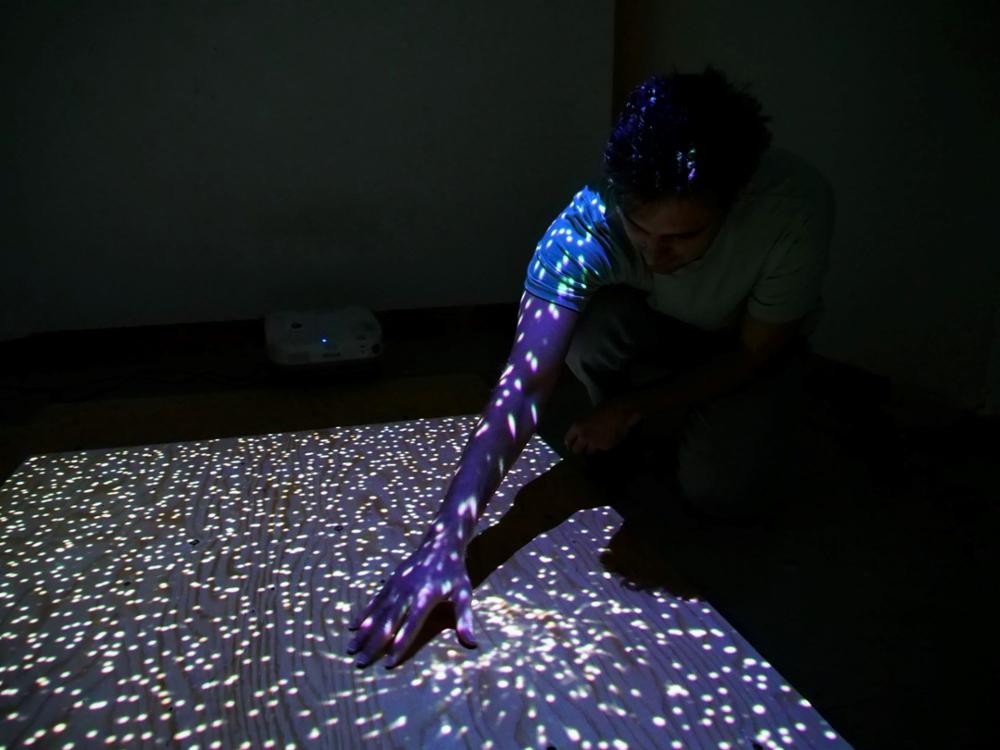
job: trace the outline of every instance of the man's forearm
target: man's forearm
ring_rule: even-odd
[[[429,533],[441,534],[462,546],[466,546],[478,520],[494,492],[537,428],[540,413],[554,389],[579,316],[578,312],[542,300],[526,291],[522,297],[517,322],[516,336],[503,371],[464,449],[458,466],[450,481],[443,501]]]
[[[664,379],[621,395],[618,399],[622,406],[632,412],[638,414],[643,421],[655,419],[666,414],[678,414],[694,406],[733,391],[748,381],[766,363],[766,358],[749,352],[741,348],[733,348],[717,355],[709,361],[676,376]]]
[[[546,387],[536,385],[530,392],[520,379],[525,375],[510,364],[492,393],[491,397],[469,439],[434,523],[457,524],[458,540],[463,546],[467,544],[478,519],[508,470],[517,458],[536,429],[540,410],[547,401],[552,389],[551,384]]]

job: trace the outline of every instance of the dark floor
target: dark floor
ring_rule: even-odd
[[[989,715],[995,670],[993,617],[1000,485],[1000,432],[995,421],[960,414],[921,395],[901,392],[881,380],[817,357],[810,387],[808,486],[774,517],[747,527],[719,526],[688,517],[664,497],[652,477],[636,476],[623,489],[656,510],[643,523],[674,566],[857,748],[993,748]],[[0,379],[0,478],[6,479],[27,456],[38,453],[191,440],[479,412],[504,364],[514,328],[514,306],[381,312],[386,352],[377,367],[369,371],[302,374],[272,368],[264,354],[262,321],[42,335],[0,345],[0,359],[8,364]],[[558,423],[586,406],[585,394],[567,370],[547,411]]]

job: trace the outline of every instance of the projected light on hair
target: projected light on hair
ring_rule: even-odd
[[[676,151],[677,166],[679,170],[686,170],[687,174],[686,178],[689,183],[694,180],[696,173],[695,161],[696,149],[692,146],[688,151],[686,157],[682,151]]]
[[[0,733],[10,746],[76,747],[176,744],[182,747],[393,747],[722,748],[847,747],[810,706],[708,603],[626,588],[596,560],[621,520],[608,507],[584,510],[524,545],[476,588],[474,606],[479,650],[465,650],[446,629],[395,670],[358,670],[344,653],[349,618],[427,530],[477,415],[315,431],[32,457],[0,489]],[[501,523],[519,491],[560,459],[534,435],[494,496],[478,529]]]

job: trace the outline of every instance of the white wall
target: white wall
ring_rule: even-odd
[[[988,364],[991,341],[996,342],[1000,295],[1000,248],[994,210],[1000,150],[996,114],[1000,90],[996,4],[978,1],[884,3],[856,0],[834,3],[770,0],[748,3],[731,0],[681,0],[648,4],[643,48],[646,72],[667,71],[675,64],[683,72],[697,72],[711,62],[739,82],[749,82],[769,115],[776,140],[810,160],[829,177],[837,194],[838,214],[831,269],[824,292],[828,313],[813,339],[819,353],[884,374],[968,408],[980,408],[988,401]],[[996,409],[1000,395],[991,396]]]
[[[596,171],[607,132],[612,68],[612,2],[416,3],[89,3],[13,2],[0,9],[1,86],[12,106],[0,127],[0,155],[9,167],[0,176],[0,339],[38,331],[254,318],[279,308],[360,304],[379,309],[516,301],[536,242],[586,178]]]

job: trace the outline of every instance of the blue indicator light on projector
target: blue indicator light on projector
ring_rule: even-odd
[[[328,339],[325,337],[321,339],[322,343],[326,344],[327,342],[328,344]]]

